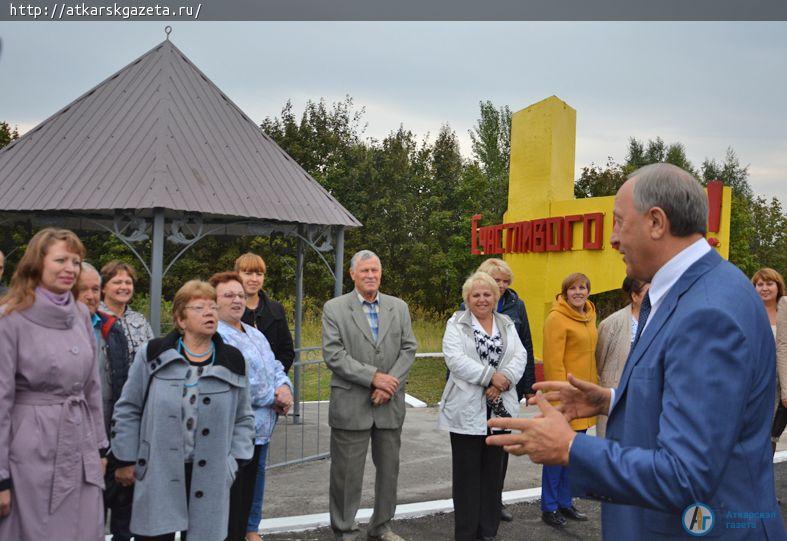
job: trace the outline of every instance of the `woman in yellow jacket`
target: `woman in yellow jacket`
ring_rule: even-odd
[[[587,381],[598,383],[595,355],[597,336],[595,307],[588,299],[590,292],[590,281],[583,273],[572,273],[562,281],[561,293],[557,297],[545,321],[543,347],[543,363],[545,379],[549,381],[566,381],[568,373]],[[543,466],[541,507],[543,521],[551,526],[562,528],[566,523],[566,519],[587,520],[586,516],[574,507],[571,497],[567,466]],[[571,423],[573,430],[583,432],[596,424],[596,417],[574,419]]]

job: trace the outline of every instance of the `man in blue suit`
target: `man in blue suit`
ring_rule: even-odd
[[[670,164],[653,164],[633,172],[615,198],[612,245],[623,254],[628,276],[652,283],[641,309],[637,333],[618,387],[610,390],[569,376],[569,382],[544,382],[534,386],[541,391],[535,400],[544,415],[535,419],[494,419],[489,426],[519,429],[521,434],[488,437],[488,444],[503,445],[509,453],[529,455],[537,463],[570,465],[573,494],[602,500],[602,527],[605,540],[694,538],[698,535],[739,539],[786,539],[785,530],[775,496],[769,437],[775,389],[775,345],[764,308],[744,274],[710,248],[706,240],[707,198],[699,183],[688,173]],[[566,419],[609,414],[606,440],[572,432]],[[547,401],[560,401],[559,411]]]

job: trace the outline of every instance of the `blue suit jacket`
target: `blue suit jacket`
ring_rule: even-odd
[[[712,250],[689,268],[672,287],[644,331],[626,363],[608,422],[606,440],[578,434],[570,450],[571,481],[574,495],[601,499],[604,539],[625,540],[692,538],[683,528],[681,519],[684,508],[698,501],[711,507],[715,515],[714,528],[705,536],[739,539],[785,539],[785,531],[775,497],[770,437],[775,391],[775,347],[764,305],[743,273]],[[727,523],[753,522],[754,529],[727,528]],[[762,513],[766,518],[743,519],[729,513]]]

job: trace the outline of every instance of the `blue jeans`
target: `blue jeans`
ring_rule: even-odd
[[[547,512],[555,511],[559,508],[570,508],[572,505],[572,498],[569,477],[569,472],[570,468],[567,466],[550,466],[544,465],[542,468],[542,483],[541,506],[542,511]],[[581,430],[576,432],[586,433],[586,430]]]
[[[267,458],[269,442],[261,446],[259,456],[258,467],[251,508],[250,507],[249,518],[246,530],[248,532],[257,532],[262,518],[262,510],[264,494],[265,480],[265,469]]]

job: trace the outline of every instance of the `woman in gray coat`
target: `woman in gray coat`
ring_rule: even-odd
[[[241,352],[223,342],[217,332],[218,319],[215,290],[206,282],[193,280],[186,283],[177,293],[173,302],[173,319],[179,329],[162,338],[151,340],[137,355],[131,367],[121,398],[116,404],[110,433],[112,454],[122,463],[116,474],[117,481],[125,485],[135,484],[131,529],[138,541],[157,540],[173,540],[176,532],[181,530],[181,539],[192,541],[222,541],[227,534],[229,495],[239,461],[249,460],[253,454],[254,419],[250,404],[245,362]]]

